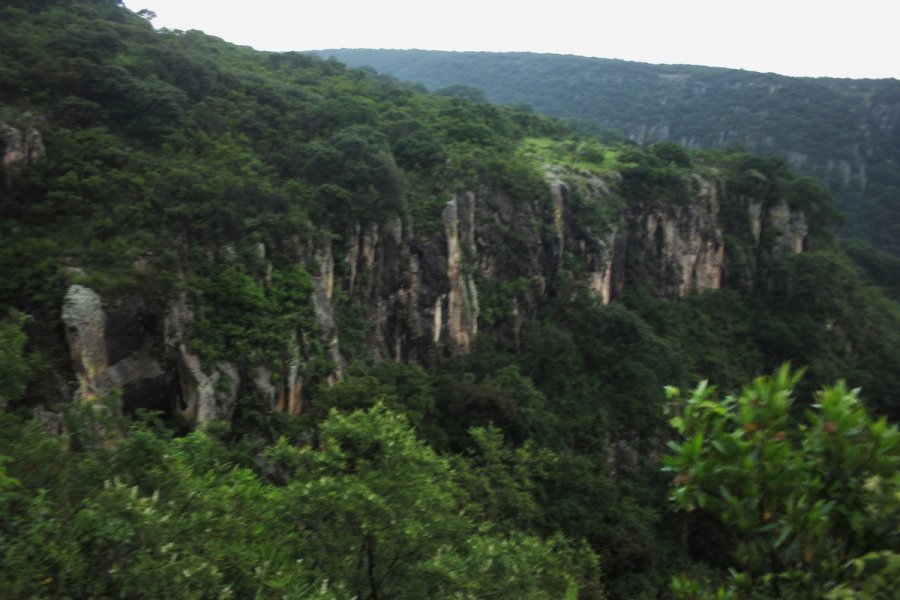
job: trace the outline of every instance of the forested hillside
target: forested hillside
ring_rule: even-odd
[[[851,248],[861,272],[833,240],[834,201],[821,182],[793,172],[785,161],[737,149],[691,150],[668,140],[642,148],[585,134],[527,109],[420,91],[394,79],[303,54],[256,52],[195,31],[160,31],[113,0],[20,0],[0,6],[0,594],[12,598],[471,598],[844,597],[879,598],[897,576],[900,546],[890,518],[897,512],[900,393],[900,308],[889,282],[897,266],[864,248]]]
[[[354,66],[369,66],[405,81],[421,83],[432,91],[459,85],[476,86],[492,102],[530,105],[537,112],[572,121],[582,131],[618,130],[640,144],[671,139],[691,148],[724,148],[738,143],[756,154],[779,156],[800,172],[820,179],[838,197],[840,210],[848,217],[841,230],[843,237],[859,237],[877,248],[900,256],[900,81],[785,77],[776,74],[684,65],[654,65],[626,61],[546,54],[377,50],[330,50],[320,52]]]

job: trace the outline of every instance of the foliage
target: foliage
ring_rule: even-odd
[[[848,256],[862,271],[870,280],[881,288],[888,297],[895,301],[900,301],[900,259],[885,253],[876,251],[858,240],[848,240],[843,247]]]
[[[403,418],[376,404],[370,411],[329,415],[321,425],[321,448],[295,447],[282,440],[265,452],[272,472],[288,473],[284,485],[275,485],[250,469],[234,465],[227,445],[213,433],[196,432],[176,439],[149,423],[131,425],[122,437],[80,451],[65,447],[64,440],[41,431],[35,422],[23,422],[3,411],[0,415],[2,425],[0,477],[0,570],[6,597],[264,597],[274,595],[297,597],[477,597],[489,592],[509,597],[554,598],[577,594],[580,587],[599,593],[597,560],[589,550],[571,545],[559,535],[547,539],[521,532],[506,534],[487,521],[475,521],[464,504],[451,464],[415,438]],[[89,411],[80,413],[81,430],[96,430],[95,416]]]
[[[857,390],[849,390],[844,382],[822,389],[801,419],[794,405],[793,391],[802,375],[784,366],[772,377],[759,377],[739,394],[717,400],[714,389],[703,382],[685,399],[676,387],[667,390],[677,412],[670,422],[682,441],[668,443],[672,453],[665,458],[667,468],[675,473],[672,499],[680,509],[706,511],[730,527],[738,539],[733,551],[735,569],[724,597],[842,597],[837,590],[867,589],[860,597],[878,597],[896,573],[896,554],[900,548],[896,522],[900,485],[897,468],[900,461],[900,433],[883,418],[872,421],[859,401]],[[673,589],[682,597],[695,597],[699,588],[686,579],[678,579]],[[886,559],[868,573],[863,564],[883,552]]]
[[[211,275],[196,282],[197,306],[202,307],[197,324],[197,341],[205,358],[223,357],[234,360],[247,359],[256,363],[275,363],[287,349],[292,330],[315,331],[309,299],[313,286],[310,276],[297,265],[271,271],[268,285],[263,285],[245,271],[241,263],[226,260],[224,265],[216,266]]]
[[[601,145],[597,140],[590,137],[572,137],[564,140],[556,140],[552,138],[527,138],[522,141],[520,151],[528,155],[532,155],[543,163],[566,166],[570,169],[583,172],[600,174],[612,171],[618,166],[618,157],[621,151],[615,148]]]
[[[682,167],[687,167],[691,166],[691,160],[687,152],[683,147],[676,143],[671,141],[665,141],[654,144],[650,149],[651,153],[665,164]]]
[[[691,148],[726,148],[739,143],[755,154],[777,155],[804,174],[821,180],[838,199],[839,209],[848,216],[842,234],[859,238],[881,250],[897,256],[900,191],[897,163],[900,139],[890,118],[900,92],[897,80],[855,80],[788,77],[774,74],[685,65],[653,65],[619,60],[527,53],[451,52],[412,50],[342,50],[322,51],[352,66],[366,65],[403,80],[424,84],[428,89],[475,86],[492,102],[529,104],[536,112],[568,120],[583,132],[597,133],[609,141],[628,139],[643,145],[676,141]]]
[[[520,105],[495,106],[465,89],[430,95],[386,76],[297,53],[259,53],[195,32],[158,30],[111,0],[12,1],[0,7],[0,127],[40,131],[47,152],[40,160],[3,167],[0,191],[0,394],[12,412],[0,413],[0,581],[9,597],[380,597],[663,598],[673,571],[718,575],[723,559],[708,549],[728,546],[734,533],[702,517],[665,511],[666,479],[660,474],[662,387],[710,376],[729,390],[787,359],[809,366],[799,394],[841,374],[868,392],[870,409],[895,419],[900,387],[900,312],[872,284],[891,285],[891,262],[852,250],[863,275],[829,244],[830,198],[817,183],[792,174],[784,160],[756,157],[743,150],[689,151],[667,141],[642,149],[619,134],[585,135]],[[143,353],[165,366],[172,302],[184,298],[192,315],[184,341],[209,366],[228,360],[241,376],[234,420],[193,432],[167,415],[124,418],[114,395],[63,410],[74,383],[58,304],[73,281],[100,292],[112,321],[119,306],[146,305],[138,319]],[[639,287],[615,289],[613,305],[603,307],[583,284],[595,267],[570,244],[628,238],[623,216],[651,201],[663,210],[690,212],[698,176],[716,184],[730,254],[724,289],[666,301]],[[465,253],[462,268],[479,295],[478,335],[466,356],[433,344],[418,316],[394,310],[404,302],[426,311],[446,292],[442,214],[450,198],[463,191],[478,196],[474,244],[499,247],[491,265]],[[747,198],[769,208],[785,201],[808,216],[810,253],[790,257],[751,246]],[[377,308],[420,343],[397,348],[417,363],[385,360],[398,340],[381,339],[370,323],[386,282],[402,292]],[[854,557],[840,593],[870,589],[893,572],[879,567],[887,549]],[[261,371],[277,389],[295,369],[303,385],[302,415],[273,412],[270,394],[254,385]],[[549,176],[567,183],[565,223],[555,222]],[[330,349],[335,334],[348,364],[338,378]],[[414,281],[398,266],[407,259],[421,266]]]
[[[685,153],[669,152],[670,156],[666,154],[666,149],[671,147],[663,145],[660,151],[656,146],[649,152],[634,149],[623,152],[619,159],[623,162],[622,174],[623,180],[622,189],[627,197],[638,198],[659,198],[674,204],[687,204],[694,196],[694,182],[684,168],[691,164]]]
[[[30,365],[24,354],[24,349],[27,338],[21,329],[26,317],[20,313],[12,313],[8,318],[0,321],[0,407],[5,406],[8,402],[17,400],[22,396],[30,369]]]

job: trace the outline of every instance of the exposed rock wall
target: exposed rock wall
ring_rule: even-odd
[[[768,215],[768,226],[774,229],[775,250],[782,252],[798,253],[803,251],[808,232],[808,227],[805,216],[799,212],[792,211],[786,203],[780,202],[770,209]]]
[[[108,365],[105,338],[106,317],[100,296],[89,288],[78,285],[71,285],[68,290],[64,299],[62,314],[62,320],[65,325],[68,344],[79,386],[78,394],[83,400],[91,399],[106,391],[106,373]]]
[[[203,425],[215,419],[230,420],[235,407],[241,379],[237,367],[224,361],[217,362],[211,373],[204,372],[199,357],[188,350],[187,341],[193,316],[183,297],[172,303],[165,318],[165,332],[158,332],[146,318],[153,315],[146,310],[140,298],[122,298],[107,310],[99,295],[89,288],[75,284],[70,286],[64,299],[62,316],[74,369],[79,384],[77,400],[91,401],[107,393],[121,391],[125,409],[150,408],[178,413],[193,422]],[[160,352],[154,354],[152,347],[161,340],[165,345]],[[161,333],[163,340],[153,339],[152,335]]]
[[[335,369],[331,377],[331,382],[335,383],[343,378],[346,367],[346,361],[341,354],[337,329],[334,318],[333,302],[334,278],[334,262],[330,242],[315,256],[319,267],[319,274],[314,278],[315,286],[312,298],[312,302],[316,321],[318,325],[320,340],[324,345]]]
[[[0,153],[4,170],[9,174],[10,170],[22,165],[28,166],[43,156],[45,152],[45,148],[41,134],[34,127],[19,128],[13,127],[5,123],[0,122]]]
[[[720,220],[719,190],[715,182],[697,177],[698,190],[695,200],[688,204],[674,204],[649,201],[629,204],[626,231],[627,271],[624,278],[629,282],[647,281],[658,294],[669,297],[683,297],[690,293],[721,288],[724,263],[724,232]]]
[[[74,369],[78,382],[78,398],[83,401],[90,401],[114,390],[121,390],[126,409],[139,407],[167,410],[170,388],[165,368],[151,353],[153,326],[141,299],[132,297],[122,298],[106,310],[99,295],[89,288],[76,284],[69,287],[63,302],[62,317]]]
[[[468,352],[479,331],[480,304],[476,273],[488,280],[507,281],[525,277],[531,284],[530,293],[516,300],[514,308],[517,315],[527,315],[543,295],[556,293],[555,283],[566,262],[574,260],[584,266],[584,283],[604,305],[621,295],[624,286],[638,282],[648,283],[657,294],[671,298],[723,287],[730,272],[733,281],[737,267],[728,263],[724,238],[739,239],[746,258],[739,267],[749,271],[740,273],[751,286],[753,269],[761,256],[804,251],[808,232],[805,217],[782,202],[765,206],[751,198],[729,196],[719,180],[695,177],[695,198],[681,205],[652,199],[629,201],[620,222],[598,232],[583,225],[573,211],[572,185],[579,186],[578,193],[601,202],[612,198],[611,183],[603,180],[567,182],[557,174],[548,174],[549,195],[545,205],[524,202],[487,189],[454,195],[442,212],[443,248],[432,239],[417,239],[411,235],[388,234],[390,227],[382,225],[378,235],[362,236],[361,247],[368,244],[366,264],[372,279],[365,292],[355,291],[366,303],[374,338],[383,358],[408,359],[422,356],[422,348],[445,345],[453,352]],[[418,348],[417,352],[401,352],[398,348]],[[722,206],[726,201],[729,207],[727,216]]]
[[[240,385],[240,378],[237,368],[229,362],[218,361],[210,373],[205,372],[198,356],[188,351],[187,346],[183,343],[178,346],[178,372],[183,405],[179,412],[183,417],[203,427],[214,420],[230,420],[237,402]]]
[[[730,196],[721,181],[695,176],[695,195],[688,202],[676,203],[650,198],[629,198],[619,218],[609,222],[584,220],[585,207],[615,206],[616,179],[571,175],[559,169],[548,173],[548,191],[544,198],[519,199],[497,190],[483,188],[450,196],[442,211],[437,234],[417,235],[414,223],[396,218],[354,225],[335,241],[317,245],[293,239],[298,263],[314,276],[311,305],[316,331],[285,331],[285,358],[278,364],[235,364],[221,360],[206,365],[191,350],[193,314],[184,297],[169,303],[164,315],[155,315],[137,298],[114,299],[107,310],[95,292],[74,284],[65,298],[63,315],[81,398],[87,399],[115,388],[123,389],[132,406],[158,406],[168,398],[171,410],[202,426],[214,419],[230,419],[241,393],[255,393],[272,409],[296,415],[305,408],[304,384],[309,375],[308,349],[319,344],[333,367],[330,384],[343,378],[346,362],[336,315],[341,302],[354,302],[365,318],[367,352],[383,359],[425,361],[436,355],[470,352],[481,327],[483,287],[513,281],[520,282],[507,310],[509,332],[515,336],[524,318],[535,312],[545,298],[562,293],[561,280],[589,289],[600,304],[616,300],[627,285],[643,281],[658,295],[673,298],[751,280],[759,260],[766,255],[805,250],[808,229],[805,218],[782,202],[765,204],[750,198]],[[727,239],[739,240],[739,251],[725,253]],[[270,284],[270,268],[260,275],[262,284]],[[258,257],[265,262],[266,248],[262,246]]]
[[[608,304],[623,284],[621,274],[624,255],[623,237],[615,227],[599,230],[585,226],[573,210],[572,189],[583,196],[601,202],[608,201],[612,193],[607,183],[596,176],[585,179],[578,179],[567,182],[560,178],[560,171],[548,172],[551,194],[555,237],[549,246],[555,256],[554,267],[551,271],[550,280],[555,280],[555,273],[564,268],[565,257],[574,257],[586,267],[586,284],[597,299],[603,304]]]
[[[467,353],[478,331],[477,324],[479,310],[477,289],[471,274],[465,271],[465,259],[469,258],[470,264],[477,261],[477,250],[474,240],[475,216],[474,218],[475,198],[473,193],[459,194],[448,202],[442,216],[447,244],[447,278],[450,288],[446,298],[446,319],[434,325],[447,330],[447,335],[453,342],[457,351]]]

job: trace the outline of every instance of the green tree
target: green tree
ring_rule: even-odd
[[[559,537],[548,540],[524,534],[507,537],[494,531],[490,523],[475,524],[463,502],[464,491],[456,484],[450,462],[419,441],[405,419],[387,410],[380,401],[372,409],[349,414],[333,411],[321,425],[319,448],[296,449],[282,442],[268,453],[273,466],[294,473],[272,509],[284,522],[277,529],[285,535],[284,548],[304,560],[317,575],[342,582],[359,598],[485,597],[554,598],[576,593],[582,580],[596,586],[600,575],[592,552],[575,549]]]
[[[30,370],[28,362],[24,355],[24,347],[27,338],[21,327],[27,318],[20,313],[13,312],[8,319],[0,321],[0,407],[4,406],[7,402],[19,399],[24,392],[27,376]]]
[[[672,141],[664,141],[653,145],[650,150],[652,154],[661,160],[666,164],[683,167],[687,167],[691,166],[691,160],[686,150],[680,145]]]
[[[843,382],[821,390],[805,412],[795,405],[793,390],[802,376],[785,365],[774,376],[757,378],[739,394],[717,400],[714,388],[703,382],[685,399],[676,387],[667,390],[679,411],[670,421],[683,440],[668,443],[673,453],[665,457],[666,467],[675,473],[671,498],[680,509],[704,511],[732,529],[734,536],[732,580],[713,594],[706,585],[686,577],[676,578],[672,586],[678,597],[793,598],[832,597],[885,598],[900,565],[900,531],[896,520],[900,505],[900,433],[883,418],[873,421],[860,403],[857,390],[848,390]]]

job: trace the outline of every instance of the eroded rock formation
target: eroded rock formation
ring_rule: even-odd
[[[4,123],[0,123],[0,150],[2,150],[3,162],[5,168],[19,163],[30,164],[42,157],[46,153],[42,137],[38,130],[32,127],[16,128]]]
[[[641,281],[658,295],[673,298],[751,280],[756,263],[767,256],[804,250],[808,229],[804,216],[783,202],[767,203],[730,195],[722,182],[709,177],[694,176],[694,198],[682,203],[646,198],[617,199],[615,174],[606,179],[553,169],[547,171],[547,196],[521,200],[501,191],[484,188],[450,196],[430,234],[415,234],[415,223],[395,218],[353,225],[341,238],[315,246],[294,239],[299,265],[312,275],[311,311],[316,329],[309,331],[284,331],[284,357],[279,364],[238,364],[224,360],[203,361],[191,349],[194,315],[184,295],[170,302],[163,315],[155,315],[139,297],[112,299],[108,309],[93,290],[73,284],[65,298],[63,315],[81,398],[87,399],[120,387],[128,405],[159,407],[168,400],[170,410],[202,426],[215,419],[230,419],[241,393],[255,393],[273,410],[296,414],[305,408],[303,392],[309,366],[308,351],[314,339],[332,366],[330,384],[342,379],[346,366],[337,317],[338,303],[353,303],[364,316],[367,352],[384,359],[427,361],[429,356],[469,352],[482,326],[482,286],[496,286],[504,282],[524,282],[507,301],[508,328],[514,336],[524,317],[533,313],[546,296],[562,294],[561,279],[590,290],[599,304],[614,301],[626,286]],[[619,206],[606,221],[584,219],[585,211],[605,208]],[[725,239],[738,240],[739,265],[730,264]],[[271,285],[271,266],[259,277],[262,285]],[[266,248],[260,247],[259,260],[266,261]],[[343,250],[336,259],[333,247]]]

